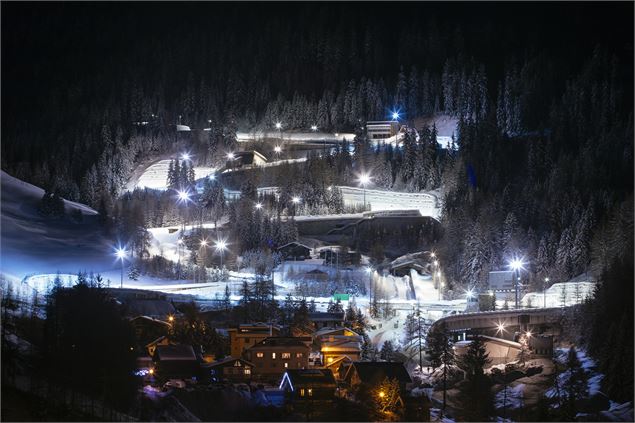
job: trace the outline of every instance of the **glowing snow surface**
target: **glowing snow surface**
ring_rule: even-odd
[[[147,188],[161,190],[166,190],[167,174],[169,166],[171,160],[162,160],[148,167],[136,183],[135,188]],[[194,167],[195,179],[202,179],[216,172],[216,168],[208,167]]]
[[[111,243],[104,237],[102,228],[98,225],[98,215],[96,211],[85,205],[65,200],[66,217],[54,218],[42,216],[38,211],[38,205],[44,193],[42,189],[1,172],[1,241],[0,270],[3,275],[14,280],[21,280],[27,275],[43,273],[47,274],[58,271],[65,273],[75,273],[82,269],[100,271],[111,269],[116,265]],[[79,210],[83,219],[78,221],[70,217]]]

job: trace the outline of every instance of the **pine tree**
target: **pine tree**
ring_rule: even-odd
[[[493,415],[494,409],[494,399],[492,393],[489,379],[484,373],[484,369],[490,362],[484,343],[481,337],[477,335],[472,340],[465,355],[459,360],[459,366],[465,371],[466,377],[466,382],[461,386],[458,401],[460,405],[459,415],[468,421],[487,421]]]
[[[446,406],[447,377],[450,366],[455,365],[456,359],[451,339],[445,323],[444,323],[432,331],[428,333],[427,344],[429,350],[430,360],[434,369],[443,366],[443,406],[442,410],[445,410]]]
[[[389,361],[389,362],[393,360],[394,352],[395,354],[395,349],[391,340],[386,340],[382,346],[380,353],[380,357],[382,360]]]
[[[564,410],[566,419],[574,420],[577,409],[577,402],[588,395],[587,378],[585,371],[582,367],[577,355],[575,348],[571,347],[567,354],[566,369],[569,373],[569,376],[566,380],[563,387],[566,397]]]

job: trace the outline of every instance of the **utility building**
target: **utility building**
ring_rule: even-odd
[[[398,134],[399,130],[399,121],[369,121],[366,125],[367,136],[371,140],[377,140],[386,139],[394,136]]]

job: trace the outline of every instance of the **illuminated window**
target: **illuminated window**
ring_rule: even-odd
[[[308,396],[312,396],[312,390],[310,387],[308,390]]]
[[[256,356],[259,358],[263,358],[264,354],[265,353],[259,352],[255,354],[257,355]]]
[[[282,353],[281,356],[282,359],[290,359],[291,357],[291,353]]]
[[[245,368],[244,370],[244,374],[246,375],[250,375],[251,373],[251,369],[249,368]]]
[[[304,353],[298,352],[300,353],[296,353],[296,358],[302,358],[303,354]]]
[[[276,359],[276,354],[274,351],[272,354],[272,359]]]
[[[285,362],[284,365],[285,368],[288,368],[288,362]]]
[[[328,361],[329,363],[333,362],[333,357],[328,357]]]
[[[305,396],[305,390],[306,389],[302,388],[300,390],[300,396],[303,397]]]

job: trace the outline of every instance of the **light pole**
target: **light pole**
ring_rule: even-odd
[[[363,173],[359,176],[358,180],[360,184],[363,188],[363,192],[364,212],[366,209],[366,186],[371,180],[371,176],[367,173]]]
[[[206,254],[201,254],[201,264],[203,276],[203,282],[206,282],[206,268],[205,264]],[[200,242],[200,250],[204,253],[206,252],[206,248],[208,245],[208,243],[206,239],[202,239]]]
[[[296,196],[295,195],[292,199],[293,207],[293,216],[297,215],[296,214],[296,209],[297,205],[301,202],[301,198]]]
[[[276,122],[275,126],[279,131],[280,144],[282,144],[282,134],[281,130],[282,126],[281,122]]]
[[[226,240],[222,239],[218,239],[215,244],[215,247],[216,251],[220,253],[220,262],[221,272],[223,268],[223,254],[224,252],[227,248],[227,244]]]
[[[235,158],[235,154],[233,152],[229,152],[228,154],[227,152],[227,158],[230,164],[230,169],[233,170],[233,162]]]
[[[369,266],[367,266],[365,270],[366,272],[369,276],[369,314],[372,306],[372,286],[373,278],[372,274],[373,272],[373,268]]]
[[[177,202],[180,203],[184,203],[187,211],[187,204],[190,200],[190,195],[188,191],[187,191],[182,190],[178,192],[178,198]],[[182,233],[185,234],[186,224],[186,213],[187,215],[186,211],[183,215],[183,220]]]
[[[508,266],[514,271],[514,275],[515,281],[514,285],[515,291],[515,308],[518,309],[519,307],[519,296],[520,274],[520,270],[524,268],[524,264],[522,259],[515,258],[510,261]]]
[[[543,289],[543,308],[546,308],[546,288],[549,281],[549,279],[547,276],[544,280]]]
[[[121,273],[120,288],[123,288],[123,284],[124,264],[124,260],[125,260],[127,256],[127,252],[123,247],[122,249],[121,247],[116,250],[116,254],[117,258],[121,260]]]
[[[180,261],[181,259],[181,250],[183,242],[183,240],[179,238],[177,241],[177,253],[178,257],[177,262],[177,279],[180,279],[181,275],[180,273],[181,265]]]
[[[397,122],[397,130],[395,133],[395,145],[397,145],[398,139],[397,140],[398,130],[398,122],[400,117],[400,113],[396,110],[392,112],[392,120],[396,122]]]

